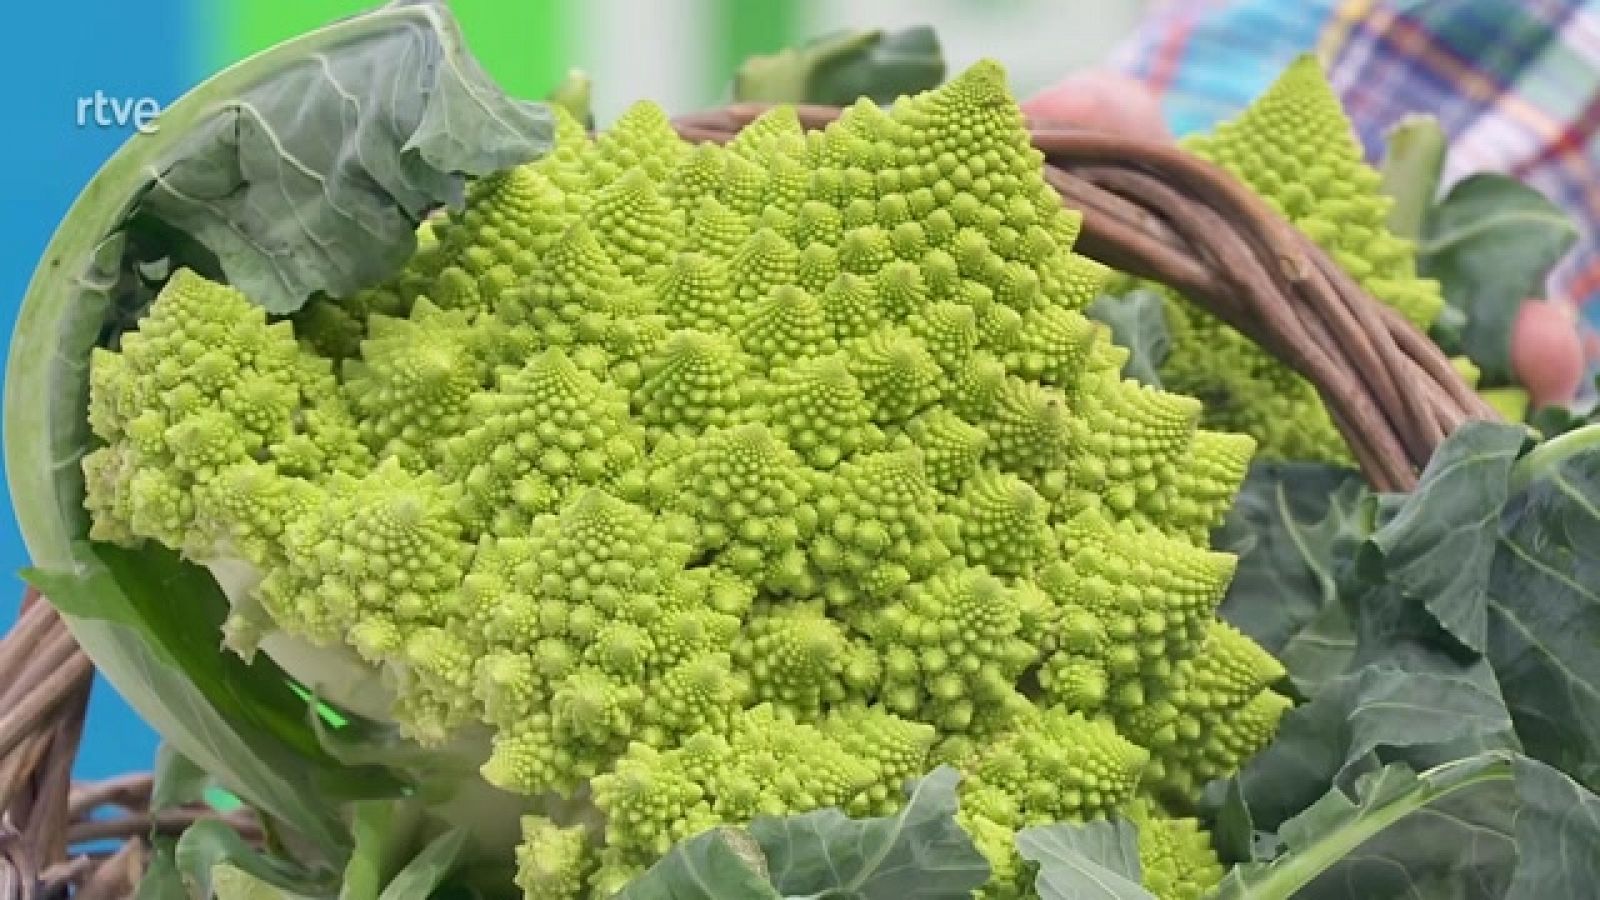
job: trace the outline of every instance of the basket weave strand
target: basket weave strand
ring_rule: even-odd
[[[1046,159],[1045,176],[1067,204],[1085,215],[1077,250],[1112,267],[1175,288],[1315,384],[1370,484],[1382,491],[1408,491],[1440,442],[1464,421],[1498,417],[1460,378],[1443,353],[1421,332],[1365,292],[1322,251],[1228,173],[1171,145],[1051,127],[1035,127],[1032,138]],[[17,623],[0,643],[0,900],[41,900],[72,895],[82,900],[131,897],[147,857],[150,834],[177,834],[199,818],[219,815],[205,806],[187,806],[150,814],[151,778],[142,774],[74,787],[70,782],[93,671],[55,611],[30,590]],[[743,104],[677,119],[678,130],[686,139],[725,142],[768,107]],[[802,105],[797,111],[806,128],[820,128],[838,116],[838,109]],[[247,839],[260,840],[259,824],[244,814],[229,818]],[[83,843],[121,840],[116,851],[81,853]],[[117,812],[110,819],[93,815],[107,807]]]

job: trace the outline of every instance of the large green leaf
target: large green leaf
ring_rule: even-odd
[[[862,96],[881,104],[935,87],[945,79],[945,64],[937,37],[931,28],[920,26],[896,32],[873,30],[833,32],[816,38],[799,47],[747,60],[736,74],[732,95],[736,101],[849,105]]]
[[[1358,782],[1352,796],[1335,788],[1281,827],[1278,835],[1285,852],[1270,863],[1248,863],[1234,868],[1215,892],[1213,900],[1276,900],[1280,898],[1366,900],[1407,897],[1499,898],[1515,865],[1516,849],[1510,826],[1513,805],[1512,764],[1507,757],[1488,755],[1447,764],[1419,775],[1400,763],[1369,773]]]
[[[1286,714],[1276,739],[1244,767],[1237,779],[1256,827],[1271,830],[1303,810],[1332,785],[1352,783],[1354,778],[1380,764],[1394,761],[1435,762],[1457,755],[1451,752],[1455,747],[1505,746],[1511,723],[1500,696],[1482,670],[1466,667],[1458,673],[1424,672],[1387,665],[1373,665],[1329,683],[1314,699]]]
[[[1364,775],[1351,791],[1333,789],[1296,817],[1284,823],[1277,836],[1281,852],[1271,861],[1244,864],[1233,869],[1213,895],[1213,900],[1385,900],[1389,898],[1447,897],[1468,900],[1572,900],[1591,897],[1600,878],[1600,799],[1551,766],[1520,755],[1500,752],[1469,755],[1417,773],[1405,764],[1394,764]]]
[[[272,311],[292,311],[316,291],[345,294],[387,276],[415,248],[414,225],[428,209],[460,199],[466,175],[481,174],[535,157],[547,149],[554,128],[546,108],[507,99],[466,52],[456,23],[440,0],[399,0],[291,40],[223,71],[166,108],[150,133],[135,135],[101,168],[60,223],[35,272],[19,313],[6,380],[7,467],[15,505],[33,562],[42,569],[73,569],[72,541],[85,534],[77,460],[90,438],[84,419],[88,351],[141,309],[152,293],[147,274],[179,261],[234,283]]]
[[[1509,342],[1510,326],[1523,299],[1544,295],[1547,275],[1573,244],[1578,234],[1569,216],[1536,191],[1507,176],[1483,172],[1458,182],[1432,211],[1419,244],[1419,268],[1422,274],[1440,281],[1447,303],[1464,317],[1461,347],[1482,372],[1486,385],[1510,383]]]
[[[1481,653],[1487,640],[1487,596],[1490,570],[1496,553],[1500,516],[1510,493],[1510,472],[1527,438],[1523,429],[1491,423],[1470,423],[1459,430],[1431,459],[1417,488],[1407,496],[1394,515],[1368,541],[1381,556],[1382,578],[1396,587],[1401,598],[1424,604],[1446,631],[1468,649]]]
[[[989,864],[956,820],[958,772],[944,765],[910,786],[905,805],[893,816],[854,820],[835,807],[787,817],[760,816],[745,829],[720,827],[679,843],[661,861],[623,890],[617,900],[803,900],[822,897],[857,900],[965,900],[991,877]]]
[[[836,896],[873,900],[964,900],[990,877],[990,865],[956,821],[958,772],[944,765],[912,786],[905,806],[894,816],[863,820],[851,820],[836,808],[783,818],[759,817],[748,829],[764,852],[773,884],[782,895],[795,897]]]
[[[1297,689],[1306,696],[1313,696],[1325,682],[1345,672],[1355,651],[1354,621],[1350,610],[1340,601],[1339,579],[1354,550],[1371,531],[1372,507],[1359,475],[1353,471],[1319,464],[1268,462],[1253,465],[1224,526],[1213,539],[1218,548],[1239,555],[1235,576],[1220,610],[1222,617],[1280,657]]]
[[[1079,824],[1060,824],[1027,828],[1018,833],[1016,844],[1021,858],[1039,867],[1034,887],[1042,900],[1156,900],[1141,884],[1137,829],[1125,819],[1115,819]]]
[[[463,828],[450,830],[434,839],[401,870],[380,894],[378,900],[407,900],[430,897],[453,873],[469,840],[469,832]]]
[[[177,841],[174,853],[175,868],[190,896],[203,900],[219,894],[216,878],[220,875],[233,884],[230,893],[261,892],[252,885],[253,881],[276,889],[288,900],[305,897],[331,900],[336,890],[337,876],[332,871],[307,872],[283,860],[263,854],[251,847],[231,828],[220,820],[202,820],[188,827]],[[227,874],[228,868],[242,872],[248,879]]]
[[[1588,448],[1547,468],[1508,506],[1500,546],[1491,575],[1487,656],[1494,668],[1528,754],[1562,769],[1593,789],[1600,786],[1600,448]],[[1599,430],[1574,435],[1600,434]]]
[[[1592,896],[1600,882],[1600,798],[1554,768],[1521,756],[1512,761],[1518,802],[1514,828],[1520,859],[1505,900],[1546,900]]]

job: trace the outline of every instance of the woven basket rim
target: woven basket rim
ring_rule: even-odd
[[[1044,153],[1046,179],[1084,217],[1076,251],[1124,272],[1168,285],[1212,312],[1316,385],[1369,482],[1380,491],[1409,491],[1439,443],[1465,421],[1500,418],[1470,388],[1427,336],[1361,289],[1329,256],[1228,173],[1168,143],[1032,124],[1033,144]],[[85,900],[130,896],[149,856],[149,833],[177,834],[197,819],[222,815],[201,804],[150,814],[150,775],[137,773],[96,783],[74,784],[71,779],[94,671],[58,613],[30,587],[20,616],[0,642],[0,900],[65,897],[69,889]],[[737,104],[673,120],[684,138],[722,143],[771,107],[767,104]],[[822,127],[839,115],[839,108],[791,104],[807,129]],[[88,841],[122,841],[114,853],[73,852]],[[246,811],[228,818],[247,834],[260,830]],[[90,816],[108,806],[120,812],[110,820]]]

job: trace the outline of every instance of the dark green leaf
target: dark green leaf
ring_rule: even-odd
[[[75,547],[79,563],[71,572],[30,571],[27,578],[67,615],[76,636],[129,702],[181,753],[253,805],[289,824],[334,860],[342,855],[349,839],[327,803],[327,799],[396,792],[400,785],[380,769],[346,767],[322,750],[306,721],[307,705],[289,686],[283,673],[263,654],[250,663],[220,649],[228,602],[207,571],[181,560],[175,552],[153,545],[132,549],[79,542]]]
[[[1041,900],[1156,900],[1141,884],[1137,829],[1130,823],[1120,818],[1079,824],[1058,824],[1024,829],[1017,835],[1016,844],[1021,858],[1039,866],[1035,886]]]
[[[1283,825],[1278,833],[1286,852],[1270,863],[1244,864],[1233,869],[1212,896],[1217,900],[1366,900],[1407,897],[1450,897],[1499,900],[1518,857],[1511,831],[1515,808],[1511,759],[1495,753],[1452,762],[1418,775],[1400,763],[1368,773],[1357,782],[1352,797],[1335,788]]]
[[[1237,778],[1230,778],[1220,786],[1220,802],[1215,809],[1212,827],[1213,843],[1221,861],[1225,864],[1257,861],[1260,857],[1259,851],[1260,841],[1246,798]]]
[[[1238,780],[1257,828],[1271,829],[1300,812],[1332,785],[1347,783],[1376,764],[1398,760],[1436,762],[1442,748],[1501,746],[1512,725],[1499,695],[1482,666],[1454,673],[1372,665],[1329,683],[1314,699],[1286,714],[1275,741],[1243,767]]]
[[[456,828],[434,839],[396,875],[379,896],[379,900],[410,900],[429,897],[454,871],[468,840],[469,832],[464,828]]]
[[[1468,356],[1482,371],[1487,386],[1510,382],[1509,347],[1510,325],[1523,299],[1544,296],[1546,276],[1573,244],[1578,233],[1568,215],[1536,191],[1507,176],[1487,173],[1472,175],[1456,184],[1433,210],[1419,246],[1420,274],[1440,280],[1447,302],[1467,316],[1461,342]]]
[[[265,855],[252,848],[232,829],[219,819],[200,820],[187,828],[177,842],[174,853],[174,864],[190,894],[200,898],[209,898],[215,893],[214,884],[215,871],[221,864],[237,869],[267,884],[293,894],[310,897],[332,897],[337,888],[337,875],[331,872],[310,873],[287,861]]]
[[[1223,528],[1214,537],[1217,548],[1240,556],[1236,572],[1220,615],[1282,659],[1298,689],[1309,697],[1328,680],[1344,672],[1355,649],[1350,611],[1339,602],[1338,578],[1352,551],[1370,532],[1371,508],[1359,475],[1350,470],[1309,463],[1260,462],[1253,465]]]
[[[1571,408],[1553,405],[1547,405],[1534,410],[1527,423],[1544,438],[1553,438],[1579,429],[1597,421],[1596,416],[1600,410],[1592,410],[1587,413],[1583,413]]]
[[[734,828],[718,828],[678,844],[646,873],[631,883],[617,896],[616,900],[780,900],[781,896],[770,884],[760,846],[748,833]]]
[[[1500,553],[1496,557],[1490,583],[1488,654],[1528,753],[1565,771],[1592,789],[1600,785],[1600,449],[1590,448],[1548,467],[1507,509]]]
[[[1526,432],[1520,427],[1480,422],[1464,425],[1444,443],[1429,462],[1416,489],[1409,494],[1393,518],[1369,538],[1370,545],[1380,553],[1384,578],[1397,588],[1401,597],[1426,605],[1444,629],[1468,649],[1481,653],[1487,640],[1487,590],[1496,547],[1500,515],[1509,494],[1509,480],[1512,467],[1526,440]]]
[[[869,900],[963,900],[990,878],[990,865],[956,821],[958,772],[944,765],[911,787],[906,805],[894,817],[852,820],[835,808],[782,818],[759,817],[750,825],[750,834],[759,844],[768,863],[772,883],[782,895],[803,897],[836,895]]]
[[[936,35],[930,27],[914,27],[894,33],[875,30],[831,33],[817,38],[800,47],[746,60],[735,77],[733,92],[734,100],[779,103],[806,103],[845,106],[864,96],[880,104],[936,87],[945,77],[945,65]]]
[[[1161,387],[1159,371],[1170,351],[1171,341],[1165,314],[1165,302],[1161,295],[1152,290],[1136,290],[1124,296],[1101,296],[1088,307],[1088,315],[1111,329],[1113,342],[1131,352],[1124,370],[1125,376],[1154,387]]]
[[[1543,900],[1592,897],[1600,881],[1600,797],[1580,786],[1559,771],[1527,757],[1518,757],[1513,763],[1518,808],[1514,826],[1520,860],[1505,900]]]

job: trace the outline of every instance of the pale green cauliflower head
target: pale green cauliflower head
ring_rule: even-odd
[[[1108,273],[1072,250],[1080,222],[1048,185],[998,65],[981,63],[940,89],[882,109],[860,103],[823,131],[804,133],[790,108],[772,110],[725,147],[685,144],[656,107],[642,103],[593,141],[569,121],[548,158],[477,182],[463,209],[424,227],[422,248],[392,283],[273,323],[237,291],[180,271],[136,331],[94,358],[91,422],[103,445],[84,461],[96,539],[161,542],[213,567],[238,604],[229,639],[243,650],[260,643],[329,697],[351,694],[323,663],[372,674],[388,696],[358,703],[431,745],[479,731],[493,736],[482,777],[513,795],[590,795],[603,827],[530,808],[519,878],[531,897],[607,896],[681,839],[719,823],[832,806],[867,815],[894,809],[904,783],[943,761],[962,770],[963,818],[995,865],[988,896],[1022,896],[1028,888],[1009,836],[1028,824],[1093,818],[1137,804],[1143,817],[1232,769],[1268,739],[1288,702],[1268,688],[1283,672],[1261,649],[1214,617],[1235,561],[1206,547],[1253,453],[1251,439],[1197,429],[1199,403],[1121,378],[1125,355],[1082,312]],[[1190,897],[1218,873],[1206,843],[1175,822],[1150,829],[1150,881],[1169,897]]]

